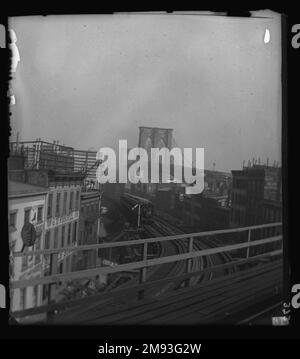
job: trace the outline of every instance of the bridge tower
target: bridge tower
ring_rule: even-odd
[[[167,148],[171,150],[173,146],[173,129],[141,126],[139,128],[139,136],[138,147],[146,149],[149,156],[150,154],[151,148]],[[144,184],[139,183],[133,187],[132,185],[132,190],[146,195],[152,195],[156,192],[158,188],[158,184],[150,184],[152,183]],[[150,166],[149,169],[150,172]]]
[[[140,126],[139,129],[139,140],[138,147],[140,147],[145,148],[148,152],[152,147],[159,148],[165,147],[171,150],[172,146],[173,134],[173,129],[150,127]]]

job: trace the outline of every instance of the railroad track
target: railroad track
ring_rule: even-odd
[[[160,215],[158,216],[154,216],[153,223],[144,224],[143,226],[145,235],[149,238],[182,234],[186,233],[175,224],[170,222],[166,216]],[[153,281],[170,276],[171,277],[183,274],[186,270],[186,260],[182,260],[176,262],[168,263],[148,268],[146,280],[149,281]],[[192,259],[191,272],[201,271],[202,269],[225,263],[231,260],[231,257],[226,253],[216,254],[216,255],[194,258]],[[160,244],[157,257],[161,257],[183,253],[186,253],[188,249],[186,241],[176,240],[174,241],[166,241]],[[170,290],[179,288],[184,286],[186,282],[182,281],[178,283],[170,282],[162,288],[152,287],[148,287],[147,292],[147,297],[150,296],[158,297]],[[206,238],[194,238],[193,250],[200,250],[220,246],[216,239]],[[222,273],[211,272],[206,272],[198,276],[190,278],[189,285],[193,286],[202,281],[211,280]],[[139,276],[137,275],[117,286],[119,288],[125,288],[137,284],[139,280]],[[122,278],[122,274],[117,276],[116,281],[120,282],[120,278]],[[116,285],[111,285],[110,288],[116,288]]]
[[[175,235],[182,234],[186,234],[175,222],[172,218],[162,214],[159,216],[154,216],[153,223],[144,224],[144,233],[149,238]],[[182,260],[175,262],[167,263],[147,268],[147,281],[154,281],[162,278],[173,277],[186,273],[186,260]],[[221,253],[215,255],[193,258],[190,270],[194,273],[213,266],[231,261],[231,257],[226,253]],[[165,241],[157,244],[157,257],[163,257],[187,252],[188,248],[188,240],[175,240],[173,241]],[[137,284],[139,280],[139,273],[119,273],[114,279],[106,288],[105,292],[113,291],[115,289],[128,288]],[[171,282],[162,287],[157,285],[147,287],[145,297],[150,298],[156,298],[167,292],[182,287],[186,283],[182,280],[176,283]],[[216,238],[204,238],[194,238],[193,246],[194,251],[215,247],[222,245]],[[197,284],[202,281],[207,281],[220,274],[215,272],[212,268],[212,270],[196,276],[189,279],[189,285],[192,286]],[[130,301],[137,299],[130,294],[120,298],[104,301],[111,306],[121,307]],[[105,309],[102,304],[98,302],[90,305],[89,308],[98,312]],[[142,252],[139,248],[135,248],[132,252],[134,257],[141,257]]]
[[[170,276],[175,276],[184,273],[185,269],[185,261],[179,261],[172,263],[168,263],[148,268],[146,281],[152,281]],[[180,234],[184,232],[164,221],[155,218],[152,224],[144,224],[144,234],[149,238]],[[163,257],[169,255],[173,255],[186,252],[185,244],[179,240],[170,242],[166,241],[160,245],[160,249],[157,257]],[[139,278],[138,274],[130,280],[116,286],[117,283],[120,283],[123,274],[119,274],[113,281],[105,291],[109,291],[118,287],[118,289],[122,288],[126,288],[138,283]],[[153,293],[156,297],[161,295],[175,285],[171,283],[161,288],[149,287],[147,290],[148,293]],[[197,263],[197,259],[192,262]]]

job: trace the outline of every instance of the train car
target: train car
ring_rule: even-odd
[[[140,224],[147,223],[152,223],[154,214],[154,206],[152,202],[145,198],[134,195],[128,193],[124,193],[121,198],[121,205],[126,212],[127,216],[132,224],[137,225],[138,223],[139,211],[140,209]]]

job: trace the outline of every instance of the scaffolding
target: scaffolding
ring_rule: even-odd
[[[57,140],[51,143],[38,139],[35,141],[26,141],[10,142],[10,158],[16,157],[23,158],[24,169],[49,170],[60,173],[77,173],[84,174],[87,178],[96,179],[96,171],[98,166],[98,162],[96,159],[96,151],[77,150],[72,147],[59,144]]]

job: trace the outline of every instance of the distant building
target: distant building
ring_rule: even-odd
[[[182,218],[186,224],[192,227],[196,230],[203,231],[225,229],[229,227],[230,211],[228,204],[228,195],[205,194],[186,196],[184,198],[184,204],[182,214]]]
[[[10,157],[8,161],[8,165],[9,169],[15,169],[17,159],[22,157],[23,165],[23,169],[53,170],[67,173],[74,171],[74,151],[72,147],[69,147],[60,145],[55,141],[52,143],[46,142],[39,139],[35,141],[11,142],[10,145]]]
[[[125,191],[125,184],[123,183],[108,183],[108,182],[101,185],[101,189],[103,190],[104,195],[106,199],[119,203],[121,197]]]
[[[9,237],[9,244],[11,252],[26,252],[34,250],[44,249],[45,241],[45,215],[48,191],[47,188],[14,181],[8,181],[8,203]],[[13,281],[19,280],[37,278],[43,276],[43,258],[39,255],[11,258],[10,265],[10,276]],[[13,311],[26,309],[38,306],[43,303],[42,294],[42,285],[35,285],[37,286],[12,290],[10,295],[11,309]],[[24,228],[26,223],[32,223],[34,230],[25,232]],[[24,246],[24,241],[30,240],[35,238],[34,246]]]
[[[281,172],[281,168],[275,167],[270,167],[258,165],[255,165],[251,167],[246,167],[242,170],[238,171],[232,171],[232,175],[231,210],[230,223],[231,227],[247,226],[264,223],[280,221],[281,217],[282,187]]]
[[[229,207],[230,203],[229,195],[231,186],[231,174],[227,172],[204,170],[204,189],[201,194],[187,195],[185,193],[186,183],[180,183],[158,184],[156,193],[155,202],[160,209],[167,212],[173,216],[178,218],[183,226],[187,226],[191,230],[199,231],[224,229],[229,227],[230,211]]]
[[[211,230],[224,229],[229,227],[230,210],[228,204],[228,195],[206,194],[206,193],[194,195],[186,195],[184,186],[180,187],[178,185],[173,187],[161,187],[156,194],[155,204],[159,210],[166,212],[180,221],[181,225],[190,228],[190,230],[200,231]]]
[[[263,222],[265,223],[269,223],[280,222],[282,219],[282,206],[281,201],[277,201],[266,199],[265,199],[263,203]]]
[[[205,170],[204,173],[205,174],[204,181],[204,192],[210,193],[222,196],[224,195],[228,195],[231,187],[231,174],[226,172],[219,171]]]

